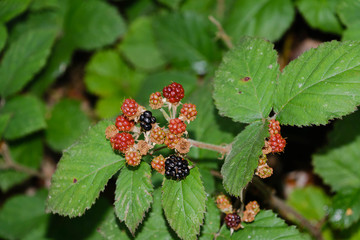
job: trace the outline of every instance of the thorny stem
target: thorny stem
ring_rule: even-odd
[[[208,16],[209,20],[218,28],[217,37],[223,40],[225,44],[229,49],[233,48],[234,45],[233,44],[230,37],[227,35],[220,22],[216,20],[213,16]]]
[[[13,160],[11,157],[8,146],[7,145],[4,141],[2,144],[1,142],[1,147],[0,151],[3,157],[5,162],[3,167],[0,169],[13,169],[17,171],[26,173],[32,176],[35,176],[44,179],[45,177],[42,173],[32,169],[16,163]]]
[[[218,152],[222,154],[227,154],[231,149],[231,144],[225,145],[227,146],[222,146],[211,144],[206,143],[193,140],[194,139],[186,139],[190,142],[191,146],[214,151]]]

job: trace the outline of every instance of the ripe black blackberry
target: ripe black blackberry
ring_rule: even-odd
[[[165,175],[170,178],[174,180],[180,180],[184,179],[189,175],[190,171],[187,161],[180,157],[175,155],[171,155],[166,159],[165,164]]]
[[[230,214],[226,214],[225,218],[225,222],[228,227],[231,228],[236,229],[240,226],[241,222],[240,216],[236,213],[228,213]]]
[[[150,111],[144,111],[140,116],[140,124],[141,128],[145,131],[148,131],[152,129],[152,124],[156,122],[156,118],[154,117]]]

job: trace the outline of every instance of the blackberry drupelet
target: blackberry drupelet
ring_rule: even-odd
[[[156,122],[156,118],[154,117],[150,111],[144,111],[140,116],[140,124],[141,128],[145,131],[148,131],[152,129],[152,124]]]
[[[175,155],[171,155],[166,159],[165,164],[165,175],[170,178],[174,180],[180,180],[184,179],[189,175],[190,171],[187,161],[180,157]]]

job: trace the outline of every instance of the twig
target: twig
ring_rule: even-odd
[[[191,146],[214,151],[218,152],[222,154],[226,154],[230,152],[231,148],[231,144],[225,145],[227,146],[222,146],[211,144],[206,143],[197,141],[190,139],[187,140],[190,142]]]
[[[288,205],[281,199],[276,196],[272,190],[257,177],[256,176],[253,178],[252,185],[254,186],[258,189],[263,196],[264,199],[268,199],[269,203],[273,208],[277,209],[280,215],[287,219],[291,221],[291,216],[295,217],[299,222],[299,224],[308,230],[315,238],[319,240],[323,240],[323,237],[321,231],[321,227],[317,227],[315,226],[294,209]]]
[[[231,39],[226,33],[223,28],[220,22],[216,20],[213,16],[208,16],[209,20],[218,28],[217,37],[223,40],[225,44],[229,49],[233,48],[233,45]]]
[[[281,199],[277,197],[273,191],[256,176],[252,179],[252,185],[256,187],[262,195],[263,199],[268,199],[269,203],[272,208],[277,209],[280,215],[284,218],[291,221],[291,216],[293,216],[299,221],[299,225],[305,228],[318,240],[324,240],[321,231],[321,226],[315,226],[312,224],[298,212],[288,205]],[[221,179],[223,178],[220,172],[214,170],[210,170],[212,175]]]
[[[31,176],[35,176],[40,178],[45,179],[45,177],[42,173],[32,169],[16,163],[11,157],[7,144],[3,142],[1,145],[1,153],[3,156],[5,163],[3,168],[1,169],[14,169],[14,170],[28,174]]]
[[[160,110],[162,113],[165,119],[169,122],[171,118],[169,116],[165,111],[165,110],[161,108]]]

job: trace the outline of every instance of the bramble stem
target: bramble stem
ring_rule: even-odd
[[[13,160],[11,157],[8,146],[7,145],[4,141],[1,145],[1,147],[0,151],[4,159],[5,163],[3,168],[0,169],[13,169],[17,171],[29,174],[31,176],[35,176],[44,179],[45,177],[42,173],[32,169],[19,164],[14,161]]]
[[[162,113],[165,119],[169,122],[171,118],[169,116],[163,108],[160,108],[160,110]]]
[[[218,28],[217,37],[221,39],[222,39],[225,44],[229,49],[233,48],[233,44],[230,37],[227,35],[220,22],[213,17],[214,16],[208,16],[209,20]]]
[[[222,146],[211,144],[206,143],[197,141],[190,139],[186,139],[190,142],[191,146],[214,151],[218,152],[222,154],[226,154],[230,152],[231,148],[231,144],[225,145],[227,146]]]

